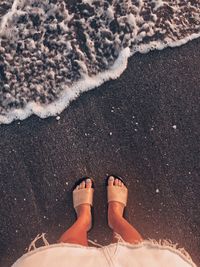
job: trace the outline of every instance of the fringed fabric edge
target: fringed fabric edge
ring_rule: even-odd
[[[44,246],[48,246],[50,245],[46,238],[45,237],[46,233],[41,233],[43,234],[38,234],[35,238],[30,244],[28,250],[29,253],[31,251],[37,249],[36,244],[37,241],[41,239],[42,239],[42,240],[44,244]]]
[[[169,239],[159,239],[158,241],[154,239],[148,239],[136,244],[131,244],[123,240],[123,238],[117,233],[115,233],[115,237],[118,241],[118,243],[122,243],[122,244],[134,247],[140,247],[144,245],[149,246],[155,246],[159,248],[160,249],[167,249],[177,254],[185,260],[193,267],[197,267],[195,263],[193,261],[190,255],[186,250],[185,248],[181,247],[180,248],[178,243],[174,243]]]
[[[180,248],[178,243],[174,243],[169,239],[163,239],[163,240],[161,239],[157,241],[158,240],[152,239],[148,239],[148,241],[155,245],[161,246],[164,247],[169,247],[176,251],[180,252],[184,257],[188,260],[192,262],[192,259],[190,255],[185,249],[186,248],[181,247]]]
[[[189,253],[183,247],[179,247],[179,243],[173,243],[171,240],[167,239],[159,239],[158,241],[154,239],[148,239],[136,244],[132,244],[125,241],[123,239],[118,233],[115,233],[115,237],[118,241],[117,244],[116,251],[119,244],[123,244],[123,245],[131,247],[136,248],[143,246],[150,246],[157,247],[160,249],[167,249],[179,255],[191,265],[191,267],[197,267],[194,263]],[[42,239],[44,245],[39,248],[49,246],[57,246],[65,244],[63,243],[51,245],[50,245],[45,236],[47,234],[43,233],[42,234],[38,234],[35,238],[30,244],[28,249],[28,253],[35,251],[37,249],[36,244],[37,241]],[[108,246],[104,246],[95,242],[91,240],[88,240],[88,242],[100,248],[104,248],[108,247]],[[81,247],[81,246],[77,244],[77,247]],[[111,246],[114,244],[110,244],[112,245],[108,245]],[[66,244],[69,245],[71,244]]]

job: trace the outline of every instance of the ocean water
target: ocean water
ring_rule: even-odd
[[[179,46],[200,36],[200,0],[194,0],[109,0],[18,0],[0,0],[0,123],[9,123],[16,119],[24,119],[34,113],[43,118],[57,115],[65,109],[71,101],[78,97],[80,93],[91,89],[110,79],[116,79],[126,68],[128,58],[137,52],[146,53],[151,50]]]

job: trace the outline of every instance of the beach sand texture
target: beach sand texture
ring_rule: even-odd
[[[129,188],[129,199],[126,216],[146,238],[157,239],[169,239],[183,247],[189,252],[197,266],[200,265],[200,255],[199,251],[200,243],[200,183],[199,179],[200,167],[199,159],[200,145],[199,135],[200,131],[199,119],[200,111],[199,105],[200,97],[200,40],[196,39],[180,47],[168,48],[161,51],[156,50],[145,54],[136,53],[133,57],[129,58],[127,67],[118,79],[108,81],[89,92],[84,92],[61,113],[54,117],[42,119],[34,115],[25,120],[0,125],[0,267],[8,267],[25,252],[30,242],[39,233],[46,232],[48,241],[55,243],[59,236],[75,220],[75,214],[72,206],[71,189],[77,179],[85,175],[94,177],[96,182],[94,227],[88,238],[103,244],[109,244],[111,240],[111,233],[106,224],[106,203],[105,178],[107,174],[118,174],[124,178]],[[7,7],[0,8],[0,16],[4,15],[6,9],[10,9],[12,1],[7,1]]]

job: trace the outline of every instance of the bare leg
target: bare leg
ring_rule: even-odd
[[[67,230],[62,234],[58,242],[70,243],[79,244],[84,246],[88,246],[87,235],[88,230],[90,229],[91,223],[91,208],[89,204],[83,204],[79,206],[78,206],[76,210],[77,214],[77,219],[75,223]],[[84,180],[76,189],[76,190],[80,190],[85,187],[88,188],[92,186],[92,183],[90,179],[87,179],[86,182]]]
[[[118,233],[126,242],[133,243],[138,243],[142,241],[143,240],[139,232],[123,217],[124,205],[118,202],[114,201],[110,202],[109,201],[108,210],[108,222],[109,226],[113,231],[114,232]],[[111,176],[108,182],[108,186],[125,186],[119,179],[115,179],[115,178]]]

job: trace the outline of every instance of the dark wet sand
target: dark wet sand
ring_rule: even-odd
[[[74,221],[75,215],[72,207],[71,194],[71,188],[77,178],[86,175],[94,177],[96,182],[96,188],[94,204],[95,208],[94,213],[95,217],[94,226],[89,235],[90,239],[95,240],[101,244],[108,244],[111,240],[111,233],[106,224],[106,211],[105,176],[112,173],[121,175],[125,180],[129,188],[129,201],[126,216],[146,238],[161,239],[169,239],[188,250],[196,264],[200,264],[200,166],[199,162],[200,138],[199,110],[200,94],[200,39],[179,48],[157,51],[144,55],[137,54],[129,60],[129,66],[118,80],[108,82],[96,89],[83,94],[62,113],[58,122],[54,117],[43,120],[33,116],[25,121],[0,126],[0,190],[1,194],[0,209],[0,267],[10,266],[18,257],[22,255],[32,239],[39,233],[46,232],[48,240],[52,243],[56,241],[61,233]]]

